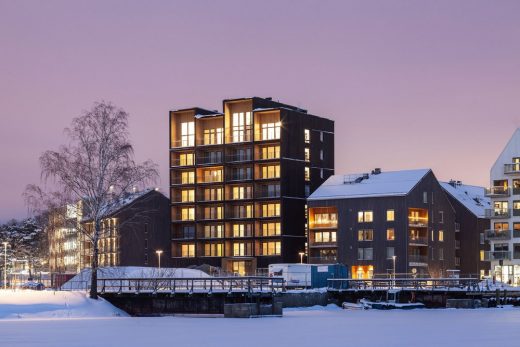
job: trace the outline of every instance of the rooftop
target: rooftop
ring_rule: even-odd
[[[340,199],[374,197],[397,196],[405,196],[420,182],[425,175],[432,170],[429,169],[406,170],[382,172],[377,169],[368,174],[333,175],[322,184],[314,193],[309,196],[308,200]]]
[[[485,191],[484,187],[463,184],[459,181],[452,181],[448,182],[440,182],[441,185],[446,192],[463,205],[472,213],[479,218],[485,218],[485,209],[491,208],[491,200],[484,195]]]

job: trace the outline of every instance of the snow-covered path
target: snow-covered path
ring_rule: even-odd
[[[25,346],[69,347],[78,346],[120,346],[129,347],[168,346],[226,346],[269,347],[284,346],[311,347],[322,346],[440,346],[444,347],[477,346],[519,346],[520,336],[520,309],[511,308],[497,309],[462,310],[370,311],[346,311],[331,308],[318,309],[285,310],[283,318],[237,319],[171,317],[149,318],[95,318],[36,320],[0,320],[0,345],[12,347]]]

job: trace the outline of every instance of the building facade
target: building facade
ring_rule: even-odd
[[[489,275],[490,265],[485,256],[489,249],[489,241],[485,238],[489,235],[490,223],[490,219],[486,217],[486,209],[490,209],[491,205],[490,199],[485,196],[485,188],[476,186],[465,185],[460,181],[452,180],[448,182],[441,182],[441,184],[455,210],[456,217],[455,232],[455,268],[459,270],[461,277],[473,277],[477,276],[483,278]]]
[[[514,285],[520,285],[520,129],[517,129],[491,168],[490,177],[490,188],[486,190],[487,196],[491,198],[491,208],[485,211],[491,220],[491,228],[486,231],[486,237],[490,243],[491,250],[486,253],[486,260],[490,260],[492,273],[497,280]]]
[[[455,216],[453,208],[436,178],[430,169],[387,172],[376,169],[370,174],[336,175],[331,177],[308,198],[309,209],[309,263],[343,263],[350,269],[352,278],[369,278],[394,274],[401,276],[429,276],[438,277],[445,276],[448,270],[455,269]]]
[[[178,267],[206,264],[218,267],[227,272],[243,274],[254,274],[258,268],[265,268],[271,263],[299,261],[299,252],[305,251],[306,197],[334,172],[334,123],[330,120],[308,114],[306,110],[274,101],[270,98],[252,98],[223,100],[223,112],[211,111],[200,108],[184,109],[170,112],[170,148],[171,252],[173,264]]]

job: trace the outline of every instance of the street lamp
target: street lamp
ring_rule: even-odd
[[[158,257],[158,267],[160,271],[161,265],[161,254],[164,252],[161,250],[156,250],[156,253]]]
[[[396,270],[396,256],[394,255],[392,256],[393,264],[393,278],[394,282],[393,285],[395,286]]]
[[[300,258],[300,264],[303,264],[303,256],[306,254],[303,252],[299,252]]]
[[[3,243],[4,247],[4,291],[7,287],[7,245],[8,243],[4,241]]]

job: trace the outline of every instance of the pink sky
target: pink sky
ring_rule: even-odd
[[[58,147],[64,141],[63,130],[70,120],[97,100],[109,100],[131,113],[131,135],[139,161],[150,157],[161,166],[161,189],[167,193],[168,153],[168,110],[193,106],[221,109],[221,99],[254,95],[272,98],[308,109],[312,113],[336,120],[336,173],[363,172],[377,166],[386,170],[431,167],[440,179],[456,178],[466,183],[487,185],[490,167],[520,121],[520,1],[260,1],[256,3],[240,1],[14,1],[0,0],[0,188],[0,220],[27,215],[21,196],[25,184],[39,181],[38,157],[44,150]]]

